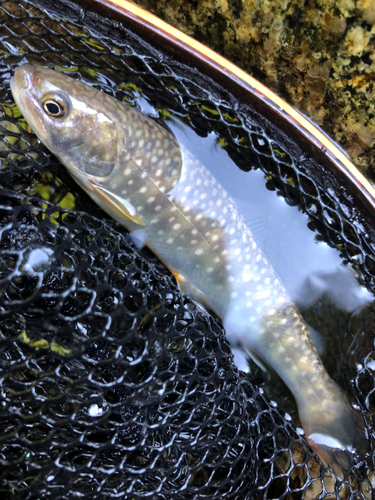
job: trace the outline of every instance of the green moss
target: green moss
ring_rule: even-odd
[[[216,142],[217,142],[217,143],[220,147],[224,149],[224,148],[229,145],[228,144],[226,140],[224,138],[220,137],[219,137]]]
[[[127,84],[123,84],[117,85],[117,88],[125,91],[129,91],[129,90],[142,94],[142,89],[136,85],[132,83],[125,83]]]
[[[49,350],[63,357],[68,357],[72,355],[72,351],[60,345],[55,342],[49,342],[45,339],[35,340],[30,339],[27,334],[25,330],[18,336],[18,340],[28,345],[36,350]]]
[[[215,109],[209,108],[209,107],[204,105],[200,105],[200,108],[205,111],[206,111],[211,114],[215,116],[217,116],[219,115],[219,111]]]

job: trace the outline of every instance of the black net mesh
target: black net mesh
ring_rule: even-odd
[[[0,2],[0,162],[0,337],[0,492],[3,499],[79,498],[170,499],[258,499],[372,498],[373,461],[357,462],[343,480],[326,470],[296,430],[298,414],[285,388],[275,377],[270,384],[254,366],[251,376],[238,371],[219,321],[178,291],[174,279],[150,251],[135,249],[125,231],[98,209],[29,130],[14,103],[8,84],[14,67],[25,62],[54,67],[134,105],[145,98],[163,121],[173,114],[204,136],[213,131],[220,135],[222,145],[243,171],[259,167],[266,173],[268,189],[275,190],[291,204],[309,214],[309,226],[319,238],[336,248],[357,273],[357,279],[371,290],[375,288],[374,232],[371,219],[357,211],[348,190],[312,159],[306,158],[255,112],[235,102],[231,96],[202,77],[148,46],[123,27],[82,11],[64,0],[52,7],[49,2]],[[365,420],[372,442],[375,396],[373,359],[375,310],[371,305],[359,313],[345,313],[324,295],[303,313],[310,324],[326,338],[327,350],[324,360],[330,375],[353,397]]]

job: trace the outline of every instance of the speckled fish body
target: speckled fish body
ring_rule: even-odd
[[[350,406],[345,394],[328,375],[308,334],[308,328],[241,218],[232,200],[223,188],[203,166],[183,147],[179,145],[171,133],[149,118],[109,96],[59,73],[39,67],[24,66],[17,69],[11,82],[12,92],[21,111],[32,128],[42,141],[62,162],[81,186],[112,216],[131,231],[141,231],[146,243],[174,273],[184,291],[216,312],[222,319],[227,330],[236,333],[246,347],[264,360],[279,373],[296,398],[301,420],[313,446],[324,461],[335,465],[337,452],[366,446],[363,421]]]

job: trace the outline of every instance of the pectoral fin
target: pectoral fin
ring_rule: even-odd
[[[188,295],[196,301],[199,302],[209,309],[210,307],[207,298],[202,291],[198,288],[189,280],[184,276],[177,272],[173,270],[171,270],[178,283],[180,290]]]
[[[104,187],[94,183],[91,183],[91,188],[95,197],[99,202],[101,207],[106,211],[106,207],[110,207],[111,212],[115,214],[115,218],[120,222],[122,220],[143,226],[145,225],[143,221],[136,215],[136,210],[134,206],[129,202],[125,199],[117,195]]]

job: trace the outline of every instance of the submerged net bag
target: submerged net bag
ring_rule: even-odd
[[[232,96],[203,77],[190,75],[190,69],[159,53],[117,24],[83,12],[69,2],[34,1],[30,2],[0,2],[1,33],[0,204],[0,492],[3,499],[79,498],[168,499],[258,499],[372,498],[373,462],[358,462],[343,480],[326,470],[298,432],[299,421],[293,400],[277,378],[270,382],[252,365],[251,375],[238,371],[220,321],[179,291],[172,276],[149,250],[135,248],[125,230],[107,217],[76,185],[55,158],[38,141],[16,109],[9,87],[9,79],[16,65],[27,62],[55,67],[133,105],[145,100],[163,121],[174,114],[203,136],[215,131],[228,153],[244,171],[260,167],[267,175],[267,186],[309,215],[309,228],[330,245],[340,250],[343,260],[354,268],[358,280],[370,290],[375,289],[374,232],[371,221],[354,209],[349,191],[311,159],[302,158],[294,144],[282,141],[272,126],[248,107],[236,104]],[[324,360],[330,375],[356,400],[372,440],[375,398],[373,350],[375,309],[371,304],[359,313],[346,313],[337,307],[330,297],[322,296],[303,313],[308,323],[325,337],[327,348]]]

